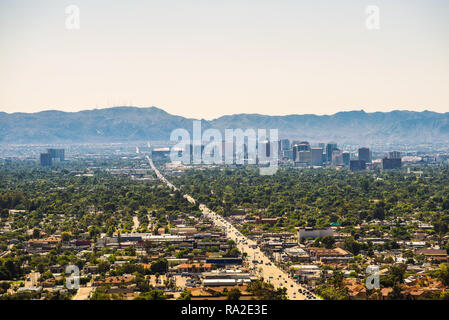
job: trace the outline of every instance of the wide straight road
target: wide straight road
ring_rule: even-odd
[[[75,296],[71,299],[74,300],[89,300],[95,288],[96,287],[89,286],[91,287],[80,287],[77,292]]]
[[[134,216],[133,217],[133,222],[132,233],[133,233],[137,232],[138,228],[139,230],[140,224],[138,217],[136,215]]]
[[[247,258],[250,268],[266,281],[271,283],[276,287],[286,287],[289,300],[304,300],[319,299],[317,297],[291,279],[285,272],[271,262],[269,258],[263,253],[255,242],[245,237],[230,223],[203,204],[199,204],[199,207],[205,217],[209,219],[217,226],[224,230],[228,238],[236,242],[238,249],[242,252],[247,254]],[[147,160],[159,179],[161,180],[174,190],[179,190],[164,177],[155,166],[151,158],[147,156]],[[184,197],[191,203],[196,203],[195,199],[185,193]]]

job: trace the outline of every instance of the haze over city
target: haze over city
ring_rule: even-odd
[[[124,2],[96,1],[44,1],[3,0],[0,5],[0,111],[11,113],[50,110],[75,111],[121,105],[158,106],[170,113],[187,117],[211,119],[227,114],[254,113],[273,115],[300,114],[332,114],[343,110],[387,111],[396,110],[430,110],[440,112],[448,112],[449,90],[449,48],[447,39],[449,3],[441,0],[419,1],[280,1],[128,1]],[[74,4],[80,9],[80,30],[66,29],[66,7]],[[366,26],[368,4],[379,7],[379,30],[369,30]]]
[[[0,0],[0,315],[11,301],[12,313],[49,314],[47,301],[79,301],[75,312],[84,315],[83,305],[94,307],[100,319],[129,317],[130,310],[160,311],[164,319],[235,319],[280,319],[282,313],[301,317],[309,311],[325,320],[340,315],[360,317],[368,310],[383,318],[386,309],[369,307],[358,313],[356,300],[376,301],[376,305],[402,300],[410,302],[406,308],[398,306],[396,319],[410,318],[414,308],[438,314],[431,300],[449,300],[449,2],[445,0],[126,0],[32,0]],[[326,309],[326,300],[348,300]],[[96,307],[94,301],[109,301],[107,308]],[[126,308],[124,301],[141,301]]]

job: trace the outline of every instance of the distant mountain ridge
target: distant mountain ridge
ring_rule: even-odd
[[[230,128],[279,129],[279,137],[326,142],[333,140],[339,143],[357,144],[361,143],[368,144],[388,143],[397,144],[440,143],[449,142],[449,113],[399,111],[366,113],[362,110],[345,112],[322,116],[310,114],[302,115],[270,116],[257,114],[240,114],[225,116],[212,120],[202,120],[203,129],[214,128],[221,130]],[[192,131],[192,119],[172,115],[159,108],[113,107],[113,108],[89,110],[77,112],[45,111],[37,113],[15,113],[11,114],[0,112],[0,143],[6,144],[52,143],[115,142],[170,140],[170,132],[179,127]]]

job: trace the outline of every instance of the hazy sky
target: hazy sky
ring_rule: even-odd
[[[120,105],[157,106],[173,114],[208,119],[232,113],[258,113],[275,115],[312,113],[329,114],[344,110],[386,111],[396,109],[449,111],[449,0],[369,0],[309,0],[167,0],[153,1],[71,0],[0,0],[0,112],[32,112],[51,109],[74,111]],[[380,10],[380,30],[367,30],[366,23],[367,15],[365,10],[368,5],[377,5]],[[80,30],[66,30],[67,5],[77,5],[80,10]]]

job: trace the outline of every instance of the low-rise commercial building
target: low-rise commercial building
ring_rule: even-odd
[[[301,239],[306,238],[313,238],[329,236],[333,236],[334,232],[334,230],[330,228],[312,228],[307,227],[303,228],[299,228],[298,231],[298,240],[301,241]]]

